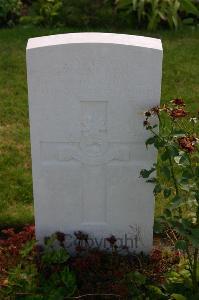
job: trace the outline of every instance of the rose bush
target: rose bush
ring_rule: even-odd
[[[176,248],[183,252],[186,256],[189,272],[191,277],[193,294],[199,295],[198,276],[199,235],[199,152],[198,123],[199,117],[198,113],[193,113],[186,110],[184,101],[181,99],[172,99],[170,104],[150,109],[145,114],[144,126],[152,135],[146,142],[146,146],[153,145],[159,150],[159,161],[149,170],[142,169],[140,175],[148,180],[146,181],[155,183],[154,194],[160,194],[163,202],[165,199],[165,209],[163,214],[159,219],[162,225],[168,226],[172,230],[178,234],[178,239],[176,239]],[[159,119],[160,128],[154,124],[153,118]],[[152,177],[153,172],[157,170],[157,177]]]

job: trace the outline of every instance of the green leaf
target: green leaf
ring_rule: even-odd
[[[160,184],[158,182],[155,186],[155,187],[153,191],[154,195],[155,195],[161,192],[162,189]]]
[[[36,242],[35,240],[31,240],[27,242],[26,243],[23,247],[20,252],[20,255],[24,258],[28,257],[28,256],[32,251],[36,243]]]
[[[161,218],[156,218],[154,222],[154,226],[153,229],[154,233],[158,234],[163,233],[165,229],[165,225],[162,220]]]
[[[118,1],[117,5],[117,9],[123,9],[124,7],[125,11],[129,6],[130,8],[132,4],[132,0],[121,0],[123,1]]]
[[[169,167],[165,166],[164,165],[161,169],[162,174],[163,173],[167,180],[170,180],[171,176],[171,173]]]
[[[169,146],[168,150],[171,157],[174,157],[179,155],[179,151],[178,148],[177,148],[174,146]]]
[[[187,166],[189,163],[187,156],[187,154],[183,152],[180,152],[180,155],[174,157],[174,161],[179,165],[182,165]]]
[[[185,251],[187,248],[187,242],[184,240],[178,240],[175,244],[175,248],[179,250]]]
[[[155,168],[152,167],[150,170],[144,169],[143,168],[140,172],[140,176],[144,178],[148,178],[149,177],[151,173],[155,171]]]
[[[196,176],[199,177],[199,166],[196,166],[195,171]]]
[[[165,146],[165,141],[157,138],[154,144],[154,146],[158,149]]]
[[[186,13],[190,13],[194,15],[199,16],[199,11],[195,5],[189,0],[181,0],[181,10],[185,10]]]
[[[192,226],[192,224],[191,220],[187,219],[182,219],[182,221],[181,221],[184,228],[185,229],[189,231]]]
[[[151,145],[155,143],[157,139],[157,137],[155,136],[148,138],[145,143],[147,148],[148,145]]]
[[[151,178],[147,180],[146,181],[146,182],[151,183],[156,183],[157,181],[158,180],[154,177]]]
[[[191,233],[188,237],[191,242],[193,246],[198,248],[199,246],[199,228],[194,228],[196,229],[192,229],[191,232]]]
[[[47,248],[51,248],[56,240],[56,236],[57,235],[53,234],[50,236],[46,236],[44,239],[44,243]]]
[[[176,156],[175,158],[174,156],[174,160],[179,166],[180,164],[180,162],[181,156]]]
[[[183,237],[185,232],[183,227],[182,224],[175,219],[173,218],[169,218],[171,219],[167,219],[168,222],[171,227],[175,229],[175,231],[182,234],[182,230],[183,232]]]
[[[181,205],[183,204],[183,200],[180,196],[176,195],[171,201],[171,206],[170,207],[171,209],[175,209]]]
[[[42,257],[42,261],[45,263],[63,263],[67,262],[69,258],[69,254],[68,253],[65,249],[61,248],[57,249],[50,249],[45,250],[45,251]]]
[[[164,198],[168,198],[171,194],[171,189],[166,188],[165,190],[164,188]]]
[[[198,203],[199,201],[199,191],[196,191],[195,193],[195,197]]]
[[[164,161],[168,160],[170,156],[169,153],[170,152],[166,149],[161,156],[161,160]]]
[[[194,23],[194,18],[186,18],[182,20],[182,23],[186,25],[193,25]]]
[[[171,299],[174,300],[187,300],[187,298],[181,294],[177,294],[175,293],[171,295]]]
[[[180,158],[180,159],[179,163],[183,165],[187,165],[185,166],[189,165],[189,161],[188,158],[187,153],[183,153]]]
[[[161,288],[154,285],[147,285],[146,288],[148,289],[150,298],[147,299],[167,299],[167,298],[162,291]],[[154,298],[151,298],[152,297]]]
[[[142,285],[146,283],[146,276],[137,271],[136,270],[133,274],[133,277],[136,282],[138,285]]]
[[[187,179],[191,179],[193,176],[190,170],[187,169],[183,171],[182,176],[183,178]]]
[[[193,185],[189,184],[187,184],[181,183],[180,186],[181,189],[187,192],[189,192],[193,187]]]
[[[164,211],[164,213],[165,217],[170,218],[172,216],[171,211],[169,208],[166,208]]]
[[[182,129],[174,129],[173,134],[176,135],[186,135],[186,131]]]

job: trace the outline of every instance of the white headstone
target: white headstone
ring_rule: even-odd
[[[147,135],[143,126],[143,112],[153,105],[159,104],[160,97],[162,62],[162,46],[160,40],[146,37],[119,34],[99,33],[72,33],[29,39],[27,47],[27,59],[32,161],[36,232],[37,238],[41,241],[43,237],[55,232],[60,231],[70,234],[78,230],[89,233],[91,238],[96,237],[91,242],[94,247],[99,242],[101,247],[108,246],[105,238],[113,234],[118,240],[119,246],[128,246],[131,251],[141,251],[148,252],[152,247],[153,231],[154,201],[152,191],[153,187],[138,176],[141,169],[150,166],[156,159],[156,153],[151,150],[146,151],[145,142]],[[71,235],[71,241],[70,248],[73,242]]]

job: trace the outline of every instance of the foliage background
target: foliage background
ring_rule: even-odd
[[[0,26],[12,26],[17,23],[28,24],[32,23],[47,26],[85,26],[83,27],[92,26],[92,27],[99,26],[108,27],[113,25],[118,28],[127,27],[136,29],[141,28],[146,28],[149,30],[155,30],[159,28],[165,28],[176,29],[180,26],[187,25],[197,26],[199,14],[199,3],[195,0],[108,0],[77,0],[79,1],[70,0],[0,0]]]

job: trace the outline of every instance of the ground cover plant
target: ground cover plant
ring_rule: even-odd
[[[13,229],[3,230],[1,234],[0,244],[1,256],[0,299],[69,299],[133,299],[138,300],[151,299],[187,299],[178,293],[174,292],[174,287],[184,280],[189,280],[189,275],[184,268],[184,259],[181,252],[170,246],[164,246],[158,243],[148,256],[142,254],[138,255],[129,253],[128,248],[122,249],[117,248],[117,238],[113,236],[106,238],[109,244],[108,251],[103,251],[99,249],[91,249],[87,244],[88,234],[81,232],[75,232],[73,237],[76,237],[76,250],[75,255],[70,256],[64,246],[66,237],[64,233],[58,232],[45,239],[45,246],[36,245],[34,237],[34,228],[30,226],[24,228],[22,232],[15,233]],[[6,259],[10,262],[9,266],[6,262]],[[123,254],[119,254],[121,250]]]

